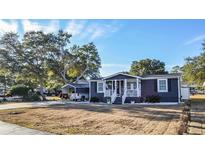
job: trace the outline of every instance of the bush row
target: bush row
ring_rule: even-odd
[[[23,101],[38,101],[42,100],[40,98],[40,94],[36,92],[34,92],[34,90],[30,87],[29,87],[22,85],[15,85],[17,86],[13,86],[10,91],[10,94],[13,96],[22,96]]]
[[[160,102],[160,96],[156,95],[152,95],[150,96],[146,96],[145,98],[141,97],[140,100],[140,102],[144,102],[155,103]],[[92,97],[90,101],[93,102],[99,102],[99,98],[97,97]]]

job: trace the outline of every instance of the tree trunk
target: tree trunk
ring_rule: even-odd
[[[69,83],[68,82],[67,77],[66,79],[65,71],[61,72],[60,73],[60,74],[62,78],[63,79],[65,84]]]
[[[44,94],[44,90],[42,89],[44,89],[42,80],[40,78],[40,89],[39,87],[40,94],[42,97],[44,102],[46,100],[46,96]]]
[[[88,69],[88,67],[86,67],[86,69],[80,74],[81,75],[77,77],[76,81],[77,83],[80,79],[81,78],[82,78]]]

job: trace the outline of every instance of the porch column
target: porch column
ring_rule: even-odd
[[[104,86],[103,89],[104,95],[105,97],[106,89],[106,81],[104,81],[103,86]]]
[[[112,87],[111,91],[112,89],[111,94],[113,94],[113,79],[112,81]]]
[[[137,77],[136,82],[137,93],[137,97],[139,97],[139,79]]]
[[[124,94],[126,94],[127,88],[127,79],[124,79]]]
[[[117,93],[117,80],[115,80],[115,93]]]
[[[119,82],[119,94],[121,97],[121,80],[117,82]]]

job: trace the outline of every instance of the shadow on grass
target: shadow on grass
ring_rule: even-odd
[[[157,121],[165,121],[175,119],[179,119],[179,118],[181,111],[181,107],[180,105],[174,106],[173,105],[167,106],[155,106],[151,105],[146,106],[134,105],[110,105],[104,104],[106,105],[92,104],[66,104],[62,105],[51,105],[46,109],[62,110],[66,110],[68,111],[73,109],[77,109],[94,112],[101,113],[115,114],[113,113],[118,111],[123,112],[125,113],[125,117],[144,118],[151,120],[153,119]],[[122,114],[121,117],[123,117]],[[119,113],[114,113],[117,114]]]

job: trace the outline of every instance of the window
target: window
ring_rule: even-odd
[[[158,92],[168,92],[168,88],[167,79],[158,79]]]
[[[97,93],[103,93],[104,92],[103,83],[104,82],[97,82]]]

